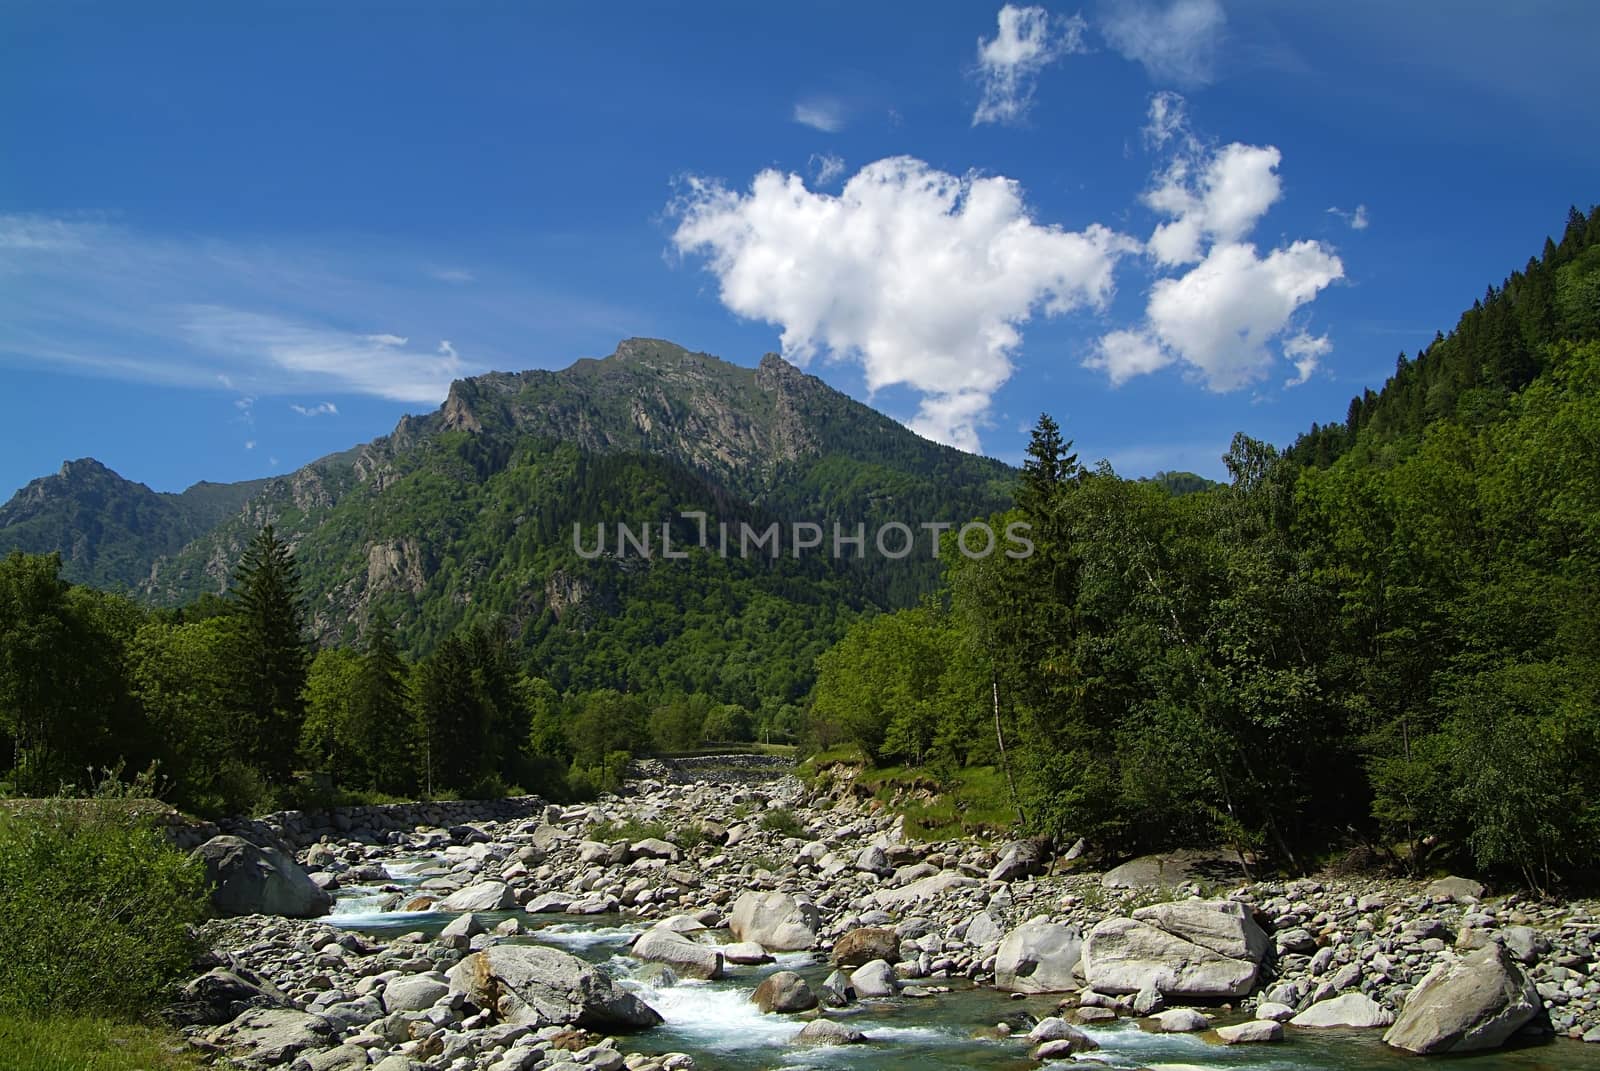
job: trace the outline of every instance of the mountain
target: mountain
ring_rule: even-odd
[[[0,509],[0,554],[15,549],[36,553],[61,552],[64,572],[73,580],[105,588],[128,590],[147,579],[155,559],[175,552],[238,511],[247,500],[264,486],[265,480],[228,484],[199,482],[180,494],[154,492],[144,484],[128,481],[92,458],[64,462],[58,473],[32,481]]]
[[[378,610],[396,622],[404,644],[419,654],[464,623],[499,618],[561,685],[701,690],[739,702],[804,694],[812,659],[861,611],[909,605],[937,584],[938,568],[923,544],[907,559],[832,560],[824,548],[795,558],[788,547],[793,522],[866,526],[869,540],[879,523],[963,522],[1008,506],[1013,469],[930,442],[770,354],[752,369],[658,340],[630,339],[607,359],[579,361],[564,370],[489,374],[456,382],[437,412],[402,418],[391,434],[274,479],[235,485],[199,485],[180,496],[160,496],[91,461],[70,463],[60,476],[34,482],[0,513],[0,549],[61,550],[69,579],[130,588],[147,604],[175,607],[226,589],[245,544],[267,522],[293,545],[311,603],[312,624],[324,643],[353,640]],[[592,546],[597,525],[669,526],[674,548],[697,543],[700,527],[684,511],[705,512],[712,546],[681,561],[611,552],[589,560],[575,550],[574,524]],[[718,522],[760,530],[782,525],[783,555],[720,556],[715,549]]]

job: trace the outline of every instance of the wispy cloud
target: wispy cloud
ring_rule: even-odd
[[[445,325],[482,332],[484,321],[509,316],[496,302],[485,316],[486,295],[429,287],[421,273],[409,289],[385,270],[392,248],[367,257],[305,248],[250,246],[211,239],[162,237],[103,222],[0,214],[0,364],[231,392],[238,420],[251,426],[253,405],[263,395],[352,393],[429,406],[442,401],[452,380],[488,368],[491,359],[476,356],[479,347],[439,341]],[[334,402],[295,405],[305,415],[333,415]],[[628,332],[619,315],[618,337]]]
[[[844,159],[838,155],[826,153],[822,154],[812,154],[808,162],[811,169],[814,183],[818,186],[824,186],[830,184],[845,172],[846,166]]]
[[[290,409],[300,415],[308,418],[326,415],[338,415],[338,410],[335,404],[329,400],[313,406],[304,406],[297,404],[291,404]]]
[[[429,272],[430,276],[439,281],[455,284],[466,284],[475,281],[475,276],[472,272],[458,268],[447,268],[445,269],[434,269]]]
[[[1054,16],[1042,7],[1021,7],[1006,3],[997,14],[997,34],[991,39],[979,38],[976,75],[981,85],[981,98],[972,118],[973,126],[991,123],[1016,123],[1025,116],[1032,102],[1036,78],[1045,67],[1063,55],[1085,51],[1084,36],[1088,24],[1081,16]]]
[[[1368,228],[1369,224],[1368,210],[1366,204],[1359,204],[1352,210],[1345,210],[1335,206],[1329,207],[1326,212],[1337,217],[1345,222],[1351,229],[1360,231]]]
[[[815,97],[795,103],[793,111],[793,121],[825,133],[836,133],[844,128],[845,122],[844,110],[840,102],[832,98],[822,97]]]
[[[1226,26],[1226,15],[1219,0],[1113,0],[1100,19],[1100,28],[1110,46],[1125,58],[1141,64],[1151,78],[1159,83],[1188,87],[1204,85],[1214,80],[1216,60]]]

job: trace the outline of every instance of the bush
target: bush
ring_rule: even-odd
[[[191,925],[205,918],[207,898],[202,868],[172,848],[122,803],[110,800],[50,801],[25,816],[0,814],[0,988],[0,1012],[51,1014],[91,1009],[97,1014],[136,1015],[152,1009],[187,972],[197,948]]]
[[[667,825],[660,822],[642,822],[634,817],[623,821],[616,821],[608,823],[591,823],[587,830],[588,839],[598,842],[610,844],[621,842],[630,844],[647,839],[666,839],[669,832]]]
[[[760,826],[763,830],[776,833],[785,837],[803,838],[807,836],[807,831],[790,809],[780,807],[769,810],[761,819]]]

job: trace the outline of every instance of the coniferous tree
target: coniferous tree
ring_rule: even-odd
[[[244,552],[231,594],[234,605],[244,739],[251,760],[271,784],[286,784],[292,777],[296,746],[305,714],[305,691],[312,649],[306,639],[306,616],[298,569],[288,545],[278,539],[269,523]]]
[[[361,660],[361,679],[359,720],[367,740],[368,786],[385,792],[396,793],[414,790],[418,781],[410,749],[413,733],[407,714],[407,690],[408,668],[395,645],[392,626],[381,610],[369,626],[367,646]]]

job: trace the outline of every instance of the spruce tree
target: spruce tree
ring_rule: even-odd
[[[264,527],[246,550],[238,568],[230,596],[235,612],[243,738],[247,758],[271,784],[285,784],[292,778],[296,746],[305,714],[305,690],[312,651],[306,637],[306,614],[298,569],[288,545],[277,538],[270,524]]]
[[[367,646],[362,656],[359,722],[363,731],[368,786],[385,792],[402,793],[414,790],[419,782],[409,751],[412,740],[412,726],[407,716],[407,683],[409,668],[395,646],[392,626],[386,615],[380,611],[368,626]]]

